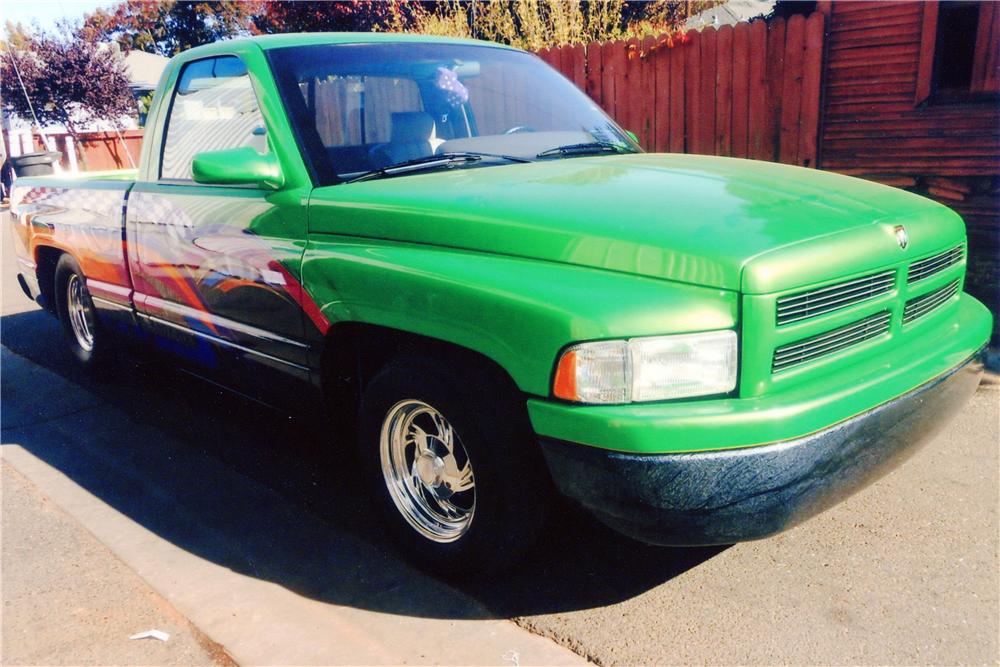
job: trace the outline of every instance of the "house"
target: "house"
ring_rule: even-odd
[[[992,2],[947,1],[905,2],[817,2],[817,10],[826,15],[826,40],[822,79],[818,167],[874,180],[932,197],[958,211],[968,224],[969,244],[967,290],[986,302],[995,313],[1000,313],[1000,41],[1000,6]]]
[[[728,0],[691,16],[684,22],[683,30],[699,30],[705,27],[720,27],[724,25],[732,25],[770,14],[774,9],[776,0]]]

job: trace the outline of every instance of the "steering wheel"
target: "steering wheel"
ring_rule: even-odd
[[[535,128],[528,126],[515,126],[510,128],[503,132],[504,135],[509,135],[524,132],[536,132]]]

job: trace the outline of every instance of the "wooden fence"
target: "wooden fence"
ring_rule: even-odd
[[[690,32],[670,45],[661,38],[562,47],[542,51],[538,55],[573,81],[623,126],[636,133],[643,147],[649,151],[698,153],[775,161],[811,167],[816,167],[820,110],[820,92],[824,39],[824,15],[816,11],[807,18],[797,14],[786,21],[782,18]]]
[[[71,158],[72,140],[67,132],[48,132],[47,136],[57,150],[62,152],[61,166],[65,169],[72,169],[75,160],[78,169],[88,171],[128,169],[139,162],[143,133],[142,129],[120,131],[120,135],[114,132],[85,132],[80,134],[79,152]],[[4,131],[5,144],[10,147],[12,142],[18,141],[22,152],[47,150],[37,133],[29,137],[13,136]],[[84,159],[77,158],[81,154]]]

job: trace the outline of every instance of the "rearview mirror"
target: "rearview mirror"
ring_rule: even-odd
[[[272,153],[262,154],[250,146],[245,147],[199,153],[195,155],[192,165],[192,171],[195,182],[204,184],[233,185],[253,184],[265,189],[279,189],[285,182],[277,159]]]

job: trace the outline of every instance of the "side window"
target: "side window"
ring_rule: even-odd
[[[192,179],[191,164],[196,153],[247,146],[251,146],[262,153],[267,152],[267,141],[263,119],[245,66],[236,56],[225,56],[192,62],[185,66],[178,81],[167,121],[161,161],[160,178],[188,180]]]

